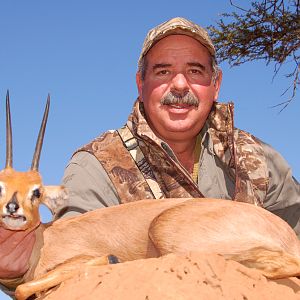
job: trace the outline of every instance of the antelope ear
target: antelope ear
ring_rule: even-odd
[[[63,186],[44,186],[44,196],[41,202],[47,206],[51,211],[53,215],[55,215],[60,207],[65,206],[68,198],[67,196],[68,196],[66,188]]]

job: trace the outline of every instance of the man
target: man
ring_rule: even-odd
[[[293,178],[289,167],[282,157],[272,148],[246,132],[233,128],[233,104],[221,104],[216,102],[221,84],[222,74],[217,65],[214,46],[204,29],[184,18],[175,18],[158,26],[149,32],[145,40],[139,61],[136,79],[139,96],[125,126],[119,130],[107,132],[79,150],[75,153],[66,169],[63,182],[70,192],[70,200],[67,206],[62,207],[57,217],[76,214],[102,207],[148,198],[187,197],[210,197],[249,202],[266,208],[286,220],[299,236],[300,196],[300,187],[298,182]],[[3,284],[11,287],[19,281],[28,268],[28,262],[34,243],[35,233],[15,233],[8,236],[8,232],[0,232],[0,241],[3,245],[13,242],[19,246],[10,250],[9,259],[0,258],[0,277]],[[23,253],[15,264],[18,253]],[[2,246],[4,252],[7,246]]]

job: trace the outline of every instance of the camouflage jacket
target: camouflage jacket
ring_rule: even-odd
[[[190,176],[180,164],[168,145],[156,137],[149,127],[144,117],[143,106],[136,102],[132,113],[129,117],[126,125],[121,129],[107,132],[75,152],[65,171],[63,182],[70,192],[70,199],[67,205],[60,210],[56,217],[71,215],[102,207],[148,198],[179,197],[211,197],[250,202],[264,207],[286,220],[300,237],[300,185],[293,177],[286,161],[271,147],[244,131],[234,128],[233,119],[233,104],[227,104],[215,103],[205,125],[200,134],[202,138],[199,165],[198,183],[194,182]],[[23,278],[0,280],[5,286],[15,286],[18,282],[22,282]],[[0,284],[0,288],[8,293],[8,289]]]
[[[136,102],[132,113],[129,117],[126,126],[118,130],[108,131],[77,151],[73,156],[65,171],[63,182],[70,192],[70,204],[62,209],[57,217],[78,213],[102,207],[148,198],[179,197],[211,197],[244,201],[264,207],[282,217],[299,233],[300,201],[300,187],[298,183],[292,176],[290,168],[284,159],[273,148],[246,132],[235,128],[233,122],[233,104],[227,104],[215,103],[209,116],[200,134],[202,138],[199,165],[198,183],[194,182],[189,174],[181,165],[168,145],[156,137],[149,127],[144,117],[143,107],[140,102]]]
[[[142,103],[137,101],[127,123],[122,129],[105,133],[78,151],[87,151],[95,156],[103,166],[116,189],[122,203],[148,198],[197,197],[204,197],[199,188],[184,168],[180,164],[169,146],[164,142],[156,137],[145,120]],[[220,162],[228,169],[235,181],[234,199],[252,203],[261,206],[266,195],[268,180],[268,176],[265,160],[260,142],[251,135],[241,130],[233,130],[233,104],[225,104],[215,103],[201,135],[205,138],[205,132],[209,131],[212,138],[212,147]]]

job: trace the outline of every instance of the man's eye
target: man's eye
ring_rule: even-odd
[[[161,70],[157,72],[157,75],[165,75],[169,74],[169,71],[167,70]]]
[[[197,69],[191,69],[190,72],[192,74],[198,74],[202,75],[203,73],[201,70]]]

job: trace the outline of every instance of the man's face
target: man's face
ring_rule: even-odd
[[[166,141],[178,141],[193,138],[197,135],[202,128],[211,109],[213,102],[217,99],[221,80],[221,73],[214,83],[212,76],[211,58],[207,49],[196,40],[188,36],[182,35],[170,35],[156,43],[146,55],[147,67],[144,80],[141,78],[141,74],[137,72],[137,83],[140,99],[144,104],[147,121],[154,132],[161,138]]]

